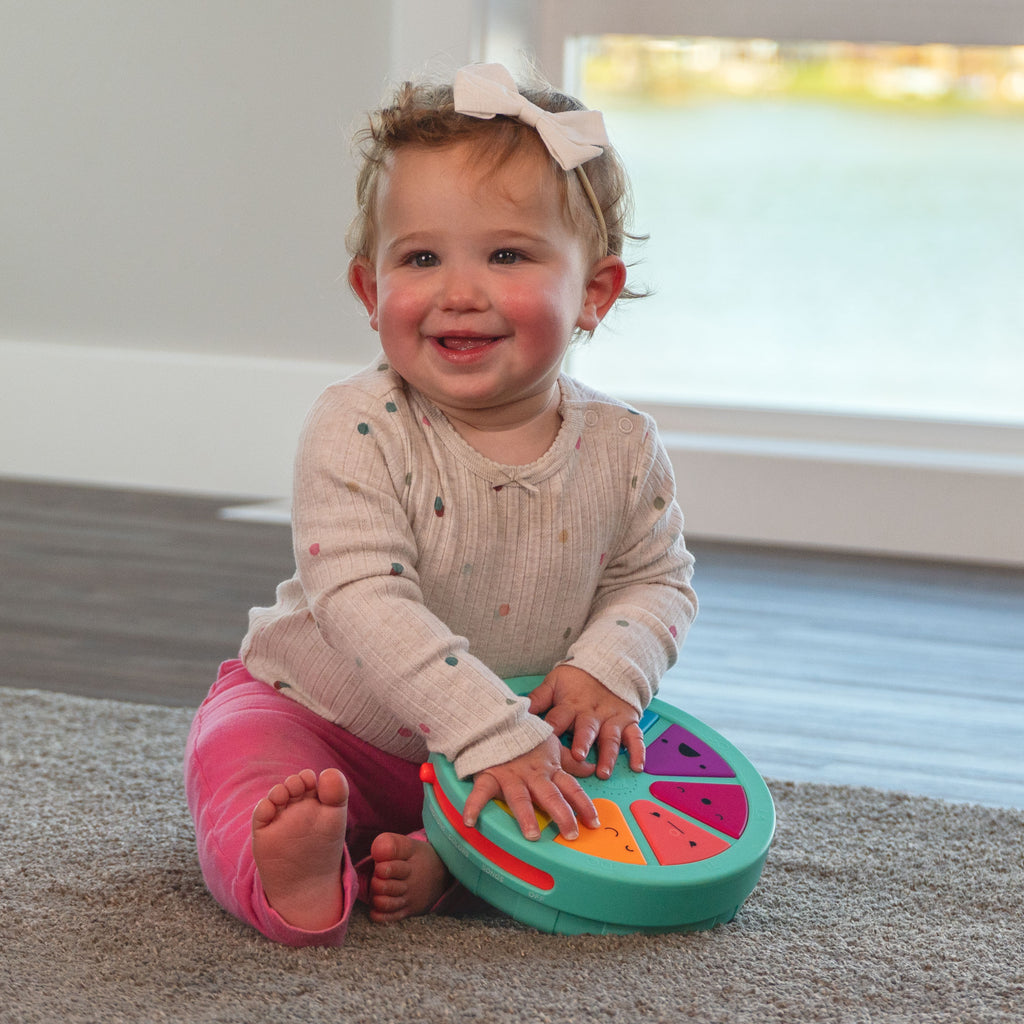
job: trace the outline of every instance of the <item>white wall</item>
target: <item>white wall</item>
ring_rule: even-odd
[[[337,280],[346,263],[341,240],[349,210],[348,128],[356,113],[375,100],[388,69],[389,19],[374,2],[293,4],[227,0],[111,0],[2,2],[0,8],[3,230],[3,332],[6,339],[92,345],[323,359],[336,357],[339,314],[349,303]]]

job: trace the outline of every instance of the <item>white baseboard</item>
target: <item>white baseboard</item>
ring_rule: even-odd
[[[1024,427],[766,411],[646,406],[657,418],[677,472],[680,495],[692,534],[714,539],[931,559],[1024,566]]]
[[[1024,429],[888,422],[839,417],[760,414],[744,411],[653,408],[672,456],[690,537],[950,560],[1024,566]],[[288,499],[296,439],[307,410],[322,387],[361,368],[357,365],[9,342],[0,344],[0,476],[215,495],[243,504],[256,499]],[[258,508],[237,515],[260,515]]]
[[[250,498],[289,496],[296,439],[307,411],[322,387],[359,369],[357,365],[49,344],[6,342],[0,346],[0,475],[99,485]]]
[[[703,437],[683,448],[674,446],[670,446],[690,535],[729,541],[835,550],[891,556],[1024,567],[1024,473],[943,469],[927,464],[893,465],[883,452],[877,461],[835,461],[802,453],[726,452],[702,448]]]

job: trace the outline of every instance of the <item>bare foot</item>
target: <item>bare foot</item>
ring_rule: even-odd
[[[340,922],[343,906],[341,868],[347,820],[348,784],[343,774],[336,769],[326,769],[318,778],[312,770],[306,769],[273,787],[254,809],[252,820],[252,852],[269,905],[289,924],[307,931],[322,931]]]
[[[376,837],[371,847],[371,854],[375,862],[374,875],[370,884],[371,906],[370,918],[376,922],[389,922],[424,913],[434,906],[449,886],[452,880],[439,856],[427,842],[396,833],[382,833]]]

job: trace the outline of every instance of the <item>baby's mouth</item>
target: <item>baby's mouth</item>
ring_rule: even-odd
[[[440,345],[444,348],[451,351],[470,351],[493,343],[496,339],[492,337],[457,337],[445,336],[437,339]]]

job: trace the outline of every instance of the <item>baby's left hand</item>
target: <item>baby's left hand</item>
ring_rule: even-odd
[[[558,736],[571,729],[573,733],[571,752],[573,758],[582,764],[596,741],[598,754],[596,772],[600,779],[610,778],[621,747],[626,746],[630,767],[635,773],[643,770],[645,759],[645,747],[636,709],[614,694],[588,673],[571,665],[563,664],[553,669],[530,695],[530,710],[533,714],[544,715]]]

